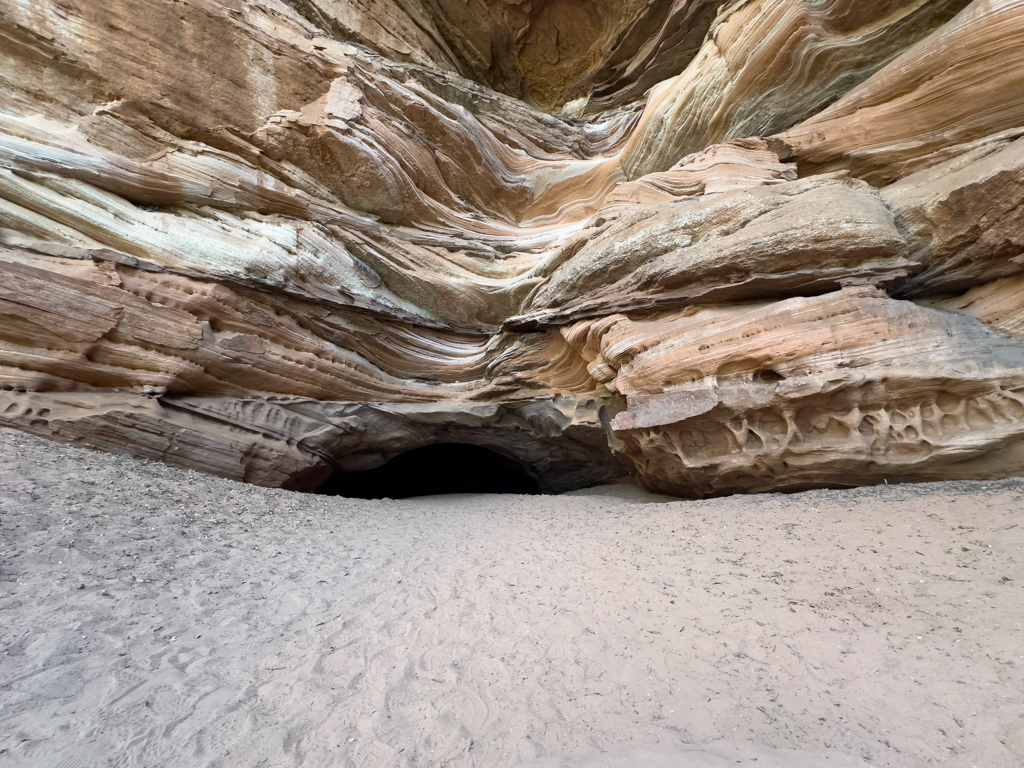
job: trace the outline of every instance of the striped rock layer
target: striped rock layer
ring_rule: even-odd
[[[631,476],[653,491],[685,496],[1024,474],[1024,0],[735,0],[526,0],[0,0],[0,424],[53,439],[153,459],[262,485],[312,490],[333,472],[370,469],[407,450],[445,441],[481,445],[520,462],[552,493]]]

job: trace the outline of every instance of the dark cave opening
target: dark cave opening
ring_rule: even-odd
[[[519,463],[495,452],[478,446],[463,444],[435,444],[402,453],[381,466],[370,470],[355,472],[335,472],[315,492],[322,494],[364,499],[400,498],[457,493],[485,493],[538,495],[542,492],[538,481]]]

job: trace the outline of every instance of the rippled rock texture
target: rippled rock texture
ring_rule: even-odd
[[[525,464],[548,492],[633,476],[652,491],[689,496],[929,479],[990,478],[1024,473],[1024,0],[737,0],[467,0],[0,0],[0,425],[270,486],[312,490],[333,472],[373,468],[406,450],[444,441],[481,445]]]

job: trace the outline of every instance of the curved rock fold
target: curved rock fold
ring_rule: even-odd
[[[115,0],[0,0],[0,424],[59,440],[161,460],[257,484],[311,490],[333,472],[373,468],[404,451],[443,441],[483,446],[527,466],[545,491],[557,492],[631,476],[652,491],[693,496],[916,480],[1024,475],[1024,4],[1021,0],[828,0],[603,2],[450,0]]]

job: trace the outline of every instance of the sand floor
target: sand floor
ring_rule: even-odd
[[[835,753],[819,765],[1022,767],[1024,757],[1024,481],[915,485],[666,503],[627,493],[544,497],[468,495],[363,502],[256,488],[189,472],[52,444],[0,430],[0,764],[12,766],[511,766],[546,758],[540,765],[575,765],[556,756],[646,749],[668,754],[724,739],[775,748]],[[590,765],[663,765],[640,757]],[[796,764],[763,752],[758,766]]]

